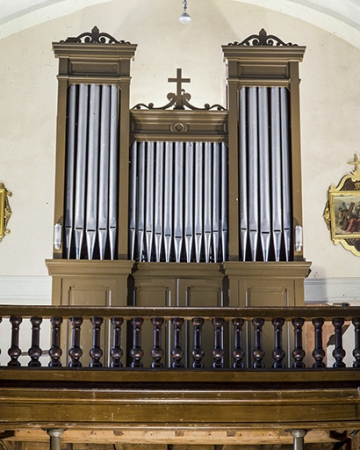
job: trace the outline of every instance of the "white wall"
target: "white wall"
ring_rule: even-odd
[[[167,78],[175,76],[176,68],[181,67],[184,75],[193,81],[185,87],[192,95],[192,103],[201,107],[204,103],[224,103],[224,66],[222,58],[221,45],[241,40],[263,28],[287,42],[291,41],[307,47],[304,60],[300,67],[301,83],[304,237],[306,259],[313,262],[309,281],[316,280],[328,286],[327,280],[351,278],[354,283],[359,275],[360,260],[340,246],[334,246],[322,216],[330,184],[337,184],[341,177],[353,169],[347,163],[359,149],[360,85],[357,80],[360,64],[360,49],[315,26],[275,11],[230,0],[198,0],[188,4],[193,21],[185,26],[178,22],[181,6],[181,0],[135,0],[129,1],[115,0],[52,20],[17,33],[0,41],[1,78],[0,89],[1,108],[0,113],[0,180],[14,194],[10,201],[13,213],[9,223],[11,234],[0,243],[0,277],[46,277],[47,273],[44,260],[52,257],[55,134],[57,85],[57,63],[52,52],[51,43],[92,29],[94,25],[116,37],[139,45],[132,67],[132,89],[131,104],[154,102],[158,107],[166,103],[166,94],[174,89],[174,84],[167,84]]]

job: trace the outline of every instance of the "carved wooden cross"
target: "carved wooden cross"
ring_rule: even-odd
[[[179,109],[183,109],[183,105],[181,99],[182,83],[190,83],[190,78],[182,78],[182,69],[178,67],[177,72],[177,77],[175,78],[170,78],[169,77],[168,82],[173,82],[177,83],[176,100],[175,108]]]
[[[359,162],[357,154],[355,154],[354,159],[354,161],[351,161],[347,163],[355,166],[355,172],[359,171],[360,160]]]

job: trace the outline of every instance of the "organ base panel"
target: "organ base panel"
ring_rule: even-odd
[[[54,305],[72,305],[123,306],[127,305],[142,306],[188,306],[192,307],[211,306],[237,306],[241,307],[252,306],[300,306],[304,304],[304,280],[308,274],[311,263],[303,261],[282,263],[240,262],[226,261],[222,263],[137,263],[125,260],[111,261],[47,260],[46,263],[53,280],[53,289],[52,296]]]
[[[128,278],[134,263],[133,261],[81,260],[55,260],[45,260],[49,273],[52,277],[52,301],[53,305],[63,305],[80,306],[84,305],[101,306],[127,306],[127,300]]]

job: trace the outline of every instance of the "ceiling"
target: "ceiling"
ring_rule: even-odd
[[[277,11],[301,19],[340,37],[360,48],[360,2],[356,0],[231,0],[263,7]],[[0,1],[0,40],[24,29],[80,10],[90,6],[107,2],[111,0],[14,0],[12,1]],[[188,3],[190,10],[192,0]],[[181,0],[179,0],[179,8],[181,8]]]

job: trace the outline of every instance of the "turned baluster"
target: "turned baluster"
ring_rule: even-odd
[[[29,363],[28,362],[28,366],[35,367],[40,367],[41,365],[39,359],[42,355],[42,351],[39,345],[40,337],[40,326],[42,322],[42,318],[40,317],[31,317],[30,322],[31,320],[32,328],[32,343],[31,347],[28,351],[28,353],[31,359]]]
[[[83,353],[80,347],[80,343],[81,327],[83,321],[82,317],[71,317],[72,331],[72,348],[70,348],[69,353],[71,360],[69,363],[69,367],[82,367],[82,362],[81,364],[80,359]]]
[[[112,361],[110,365],[111,367],[115,368],[123,367],[123,365],[120,360],[121,359],[123,355],[123,351],[121,347],[121,327],[123,323],[123,318],[113,317],[111,320],[113,327],[113,346],[110,352],[110,355],[112,359]]]
[[[315,340],[315,344],[314,349],[312,353],[313,358],[314,357],[315,361],[313,364],[314,369],[315,368],[324,368],[325,366],[325,362],[324,364],[323,359],[325,356],[325,352],[322,345],[322,327],[324,323],[324,319],[320,318],[316,318],[312,320],[312,321],[314,328]]]
[[[346,367],[346,365],[343,361],[344,356],[345,358],[346,352],[343,347],[342,340],[342,328],[345,321],[343,318],[334,318],[332,321],[334,327],[335,337],[335,347],[332,353],[333,356],[335,360],[333,367],[336,368]]]
[[[224,360],[225,352],[223,348],[223,334],[224,318],[213,318],[212,321],[214,328],[214,348],[212,354],[214,361],[212,365],[213,368],[224,368]]]
[[[305,364],[303,360],[305,356],[305,352],[302,345],[302,328],[304,324],[305,320],[302,318],[295,318],[291,321],[294,327],[294,349],[292,355],[295,361],[293,364],[293,368],[305,368]]]
[[[103,352],[100,346],[101,326],[103,322],[103,318],[101,317],[92,317],[91,322],[93,326],[93,346],[91,350],[90,349],[89,354],[92,359],[92,360],[89,365],[89,367],[102,367],[102,362],[101,364],[100,360],[103,355]]]
[[[51,359],[48,365],[50,367],[61,367],[62,365],[60,359],[62,355],[62,351],[60,347],[60,337],[61,325],[63,321],[63,317],[53,317],[49,320],[52,326],[52,343],[51,347],[49,351],[49,355]]]
[[[11,316],[9,320],[12,325],[11,342],[11,346],[8,351],[8,355],[12,358],[11,359],[8,364],[8,366],[19,366],[21,365],[18,359],[22,353],[18,345],[19,345],[19,331],[20,325],[22,321],[22,318],[20,317]]]
[[[272,353],[272,356],[274,360],[273,368],[284,368],[285,364],[282,362],[285,356],[285,351],[283,350],[282,337],[282,330],[285,320],[282,318],[273,318],[272,322],[274,329],[274,349]]]
[[[199,318],[193,318],[192,321],[194,333],[193,338],[193,343],[194,345],[191,354],[194,361],[191,366],[194,368],[203,368],[204,364],[202,363],[202,359],[204,355],[204,352],[202,348],[202,327],[205,319]]]
[[[164,322],[164,318],[152,318],[151,321],[153,325],[153,339],[154,345],[150,353],[152,358],[153,358],[153,361],[151,365],[152,368],[162,368],[163,366],[163,362],[162,364],[161,360],[164,354],[163,348],[162,350],[161,345],[161,328]]]
[[[234,350],[232,351],[232,355],[234,360],[233,364],[233,368],[244,368],[244,365],[242,361],[244,357],[245,353],[243,349],[242,334],[242,328],[244,323],[244,319],[240,318],[233,318],[232,322],[234,326]]]
[[[182,360],[184,354],[184,350],[182,348],[182,327],[185,319],[177,317],[172,319],[173,329],[174,342],[174,346],[171,353],[173,360],[172,364],[172,368],[180,368],[184,367]]]
[[[133,347],[130,352],[130,355],[132,359],[131,366],[133,368],[139,368],[143,367],[141,360],[144,353],[141,347],[141,329],[144,319],[139,317],[131,318],[131,322],[133,329]]]
[[[353,363],[353,367],[356,368],[360,368],[360,317],[355,317],[357,318],[353,318],[352,322],[354,326],[355,340],[355,346],[353,351],[353,355],[355,359]]]
[[[264,324],[265,320],[262,318],[254,318],[252,321],[254,328],[254,346],[253,357],[255,361],[253,365],[253,368],[257,369],[258,368],[265,368],[265,364],[262,361],[265,355],[265,353],[262,348],[262,328]]]

